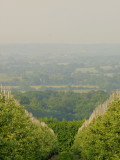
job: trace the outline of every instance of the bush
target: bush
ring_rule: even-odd
[[[57,139],[53,132],[46,126],[48,125],[42,126],[40,123],[36,124],[32,122],[30,118],[25,112],[24,108],[15,104],[13,100],[12,100],[7,104],[6,104],[0,101],[0,151],[0,160],[15,160],[13,159],[20,160],[43,160],[47,158],[53,154],[57,152]]]
[[[108,110],[104,115],[99,117],[92,122],[88,127],[83,129],[83,130],[78,132],[77,136],[76,136],[74,144],[72,148],[73,152],[79,154],[81,157],[86,159],[87,160],[110,160],[119,160],[120,158],[120,151],[119,153],[120,147],[120,143],[119,138],[120,130],[119,125],[120,127],[120,100],[115,100],[110,106]]]
[[[40,119],[44,121],[48,124],[49,127],[53,129],[58,139],[58,143],[59,149],[60,152],[65,151],[69,151],[71,147],[73,144],[75,135],[77,134],[78,130],[78,128],[82,125],[83,121],[84,120],[80,121],[67,121],[65,120],[59,121],[56,119],[52,118],[48,119],[49,118],[42,118],[44,119]]]
[[[72,153],[68,152],[63,152],[59,154],[58,157],[54,158],[54,160],[79,160],[77,156]]]

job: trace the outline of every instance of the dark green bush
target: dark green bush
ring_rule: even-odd
[[[72,153],[68,152],[64,152],[60,153],[56,158],[53,159],[56,160],[79,160],[77,156]]]
[[[53,129],[58,139],[58,144],[60,153],[62,151],[69,151],[71,147],[73,144],[75,135],[77,134],[78,128],[82,125],[83,121],[84,120],[80,121],[67,121],[65,120],[59,121],[56,119],[52,118],[48,119],[49,118],[44,118],[43,121],[45,121],[48,125],[49,127]]]

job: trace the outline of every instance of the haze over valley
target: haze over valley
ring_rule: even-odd
[[[120,64],[119,60],[120,56],[120,44],[114,44],[82,45],[48,44],[1,44],[0,47],[0,83],[1,83],[8,88],[16,89],[21,90],[25,89],[26,90],[43,90],[49,88],[54,89],[67,90],[69,89],[80,92],[87,90],[95,89],[96,90],[100,89],[107,90],[112,90],[119,89],[120,79]]]
[[[0,0],[0,160],[120,160],[120,82],[120,0],[102,0],[98,1],[94,0],[41,0]]]

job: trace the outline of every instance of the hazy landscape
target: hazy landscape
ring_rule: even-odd
[[[0,160],[120,160],[120,69],[120,0],[87,0],[83,1],[79,0],[62,0],[58,1],[54,0],[0,0]]]
[[[84,125],[84,121],[94,114],[97,107],[107,100],[107,105],[109,107],[108,98],[113,91],[120,88],[120,53],[120,44],[114,44],[85,45],[41,44],[0,44],[0,65],[1,101],[2,106],[5,105],[1,111],[2,117],[1,121],[3,126],[1,131],[2,137],[6,134],[7,141],[5,142],[3,137],[3,146],[1,152],[2,153],[1,160],[4,160],[4,157],[11,157],[12,160],[15,156],[17,160],[21,159],[25,159],[26,154],[32,160],[51,158],[57,160],[77,160],[80,158],[91,160],[91,159],[96,160],[94,153],[91,148],[93,144],[89,144],[89,141],[96,143],[96,147],[102,147],[99,155],[101,160],[109,158],[119,160],[117,136],[114,141],[109,136],[107,128],[100,123],[99,116],[96,118],[98,114],[105,110],[106,105],[99,109],[95,115],[95,121],[91,126],[95,133],[98,131],[96,123],[99,123],[100,127],[105,129],[101,131],[106,134],[106,136],[102,136],[99,129],[95,141],[87,135],[94,136],[88,124],[88,132],[86,128],[79,132],[78,131],[82,124]],[[113,103],[113,109],[115,104],[118,110],[112,113],[112,110],[107,112],[110,123],[109,127],[115,128],[115,133],[113,129],[109,129],[109,134],[118,136],[118,119],[118,115],[115,116],[116,112],[119,112],[119,101]],[[37,145],[30,146],[34,150],[31,155],[30,147],[24,154],[24,149],[32,137],[34,133],[34,138],[31,143],[35,143],[35,139],[37,139]],[[105,143],[97,137],[101,135],[102,139],[109,137],[108,141]],[[39,136],[46,135],[46,140],[36,137],[37,132]],[[11,116],[10,117],[6,111],[13,107],[10,112]],[[103,123],[109,120],[103,115]],[[50,127],[55,135],[48,135],[50,131]],[[25,140],[26,142],[24,145],[24,138],[20,138],[19,135],[26,136]],[[24,109],[19,110],[18,105],[24,106]],[[107,144],[107,147],[103,154],[103,146]],[[115,146],[114,150],[109,145],[110,141],[114,147]],[[27,126],[31,129],[28,131],[23,127]],[[40,152],[40,145],[43,145],[43,150]],[[107,151],[108,147],[112,149],[112,152]],[[115,119],[109,116],[109,114],[113,114]],[[10,96],[9,91],[12,91],[12,99]],[[23,120],[18,116],[23,114]],[[10,121],[5,125],[5,119]],[[9,146],[13,146],[11,151],[9,151]],[[25,126],[18,122],[25,122]],[[17,134],[15,134],[11,127],[13,127]],[[28,135],[21,130],[24,130],[29,133]],[[18,152],[14,153],[14,146],[17,151]],[[12,141],[10,139],[9,136],[13,136]],[[80,145],[86,141],[86,145]],[[19,144],[23,150],[19,150]],[[41,132],[39,128],[44,127]],[[9,140],[10,144],[5,143]],[[48,140],[50,136],[52,140]],[[16,147],[12,143],[17,144]],[[53,147],[51,143],[55,143]],[[88,153],[84,153],[85,149]],[[111,126],[113,122],[115,125]],[[87,141],[85,137],[90,140]],[[17,111],[15,108],[17,105]],[[35,125],[38,128],[34,128]],[[84,138],[82,134],[85,134]],[[47,142],[48,146],[45,146]],[[47,130],[45,129],[47,125]],[[4,146],[6,144],[6,149]],[[6,155],[4,152],[5,149]]]
[[[59,90],[73,90],[77,92],[87,91],[92,90],[99,90],[99,89],[112,91],[111,90],[119,89],[120,79],[120,61],[119,63],[120,55],[120,44],[115,44],[83,45],[78,45],[46,44],[13,44],[5,45],[0,44],[0,81],[3,85],[13,89],[20,90],[42,90],[46,89]]]

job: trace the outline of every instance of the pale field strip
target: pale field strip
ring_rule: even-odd
[[[32,88],[36,88],[36,89],[44,87],[49,88],[66,88],[71,87],[80,88],[78,87],[87,88],[99,88],[99,86],[93,85],[41,85],[35,86],[37,85],[33,86],[29,86]]]

